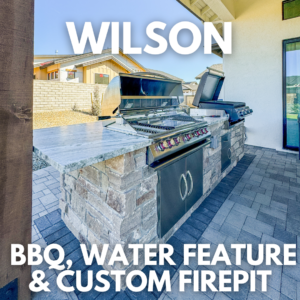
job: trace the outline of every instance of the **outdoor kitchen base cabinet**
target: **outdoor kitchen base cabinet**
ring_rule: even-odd
[[[221,172],[225,171],[231,164],[231,137],[229,133],[224,135],[221,138]]]
[[[203,146],[207,144],[206,142],[205,144],[190,150],[175,158],[156,166],[155,169],[158,175],[158,187],[157,191],[158,209],[158,235],[160,238],[164,236],[196,202],[200,199],[203,194]]]

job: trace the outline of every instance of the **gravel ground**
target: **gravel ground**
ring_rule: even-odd
[[[32,159],[33,157],[33,168],[32,166],[33,171],[37,171],[37,170],[45,168],[49,166],[49,164],[40,158],[33,152]]]
[[[72,111],[51,111],[47,112],[33,113],[33,129],[37,129],[62,126],[68,125],[79,124],[83,123],[96,122],[98,119],[98,117],[89,115],[90,114],[80,112]]]

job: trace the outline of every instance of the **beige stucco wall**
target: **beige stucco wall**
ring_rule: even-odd
[[[246,102],[254,111],[254,115],[246,118],[246,124],[248,140],[245,142],[248,144],[273,148],[282,149],[283,134],[282,99],[282,41],[285,39],[300,37],[300,17],[290,20],[282,21],[282,0],[239,0],[235,2],[235,10],[236,20],[233,21],[233,53],[230,55],[224,55],[225,85],[225,101],[239,101]]]
[[[128,71],[111,60],[110,60],[95,64],[85,67],[84,68],[83,74],[84,74],[83,82],[88,83],[95,83],[95,73],[105,74],[109,75],[109,82],[115,77],[119,75],[119,73],[129,73],[129,71]]]
[[[34,80],[33,99],[33,110],[34,112],[71,110],[76,103],[76,108],[82,110],[91,110],[91,93],[94,97],[94,93],[95,89],[99,89],[99,96],[101,100],[104,93],[106,89],[107,85],[92,84],[76,83],[60,82],[56,81],[38,80]]]
[[[47,69],[41,69],[38,67],[36,68],[34,68],[34,73],[36,81],[37,80],[47,80]]]

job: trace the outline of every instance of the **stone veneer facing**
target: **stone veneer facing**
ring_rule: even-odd
[[[132,263],[132,252],[128,250],[128,244],[137,243],[163,243],[167,241],[209,194],[212,190],[231,170],[244,155],[244,122],[228,130],[222,129],[223,121],[210,126],[211,133],[218,138],[219,144],[218,149],[212,149],[208,144],[204,149],[203,155],[204,165],[204,182],[203,195],[199,200],[161,240],[157,235],[157,205],[156,198],[157,174],[146,165],[146,148],[138,150],[65,174],[61,174],[62,197],[60,201],[60,207],[62,211],[62,219],[75,236],[90,249],[92,244],[96,244],[101,252],[102,244],[109,244],[110,254],[116,244],[123,245],[128,261]],[[231,136],[232,163],[221,175],[221,136],[229,131]],[[103,267],[108,270],[114,269],[130,271],[134,269],[143,269],[144,265],[134,266],[131,263],[128,267],[118,263],[113,266],[108,265],[109,254]]]

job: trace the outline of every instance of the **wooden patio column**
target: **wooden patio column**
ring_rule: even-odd
[[[30,299],[30,292],[28,286],[30,279],[30,267],[26,265],[22,266],[11,266],[10,259],[10,249],[12,243],[23,244],[27,250],[27,244],[31,243],[31,219],[32,185],[32,126],[33,72],[33,49],[34,27],[34,0],[0,0],[0,120],[0,292],[11,282],[17,278],[19,299]],[[10,290],[7,295],[11,294]]]

